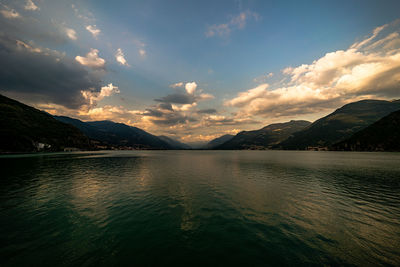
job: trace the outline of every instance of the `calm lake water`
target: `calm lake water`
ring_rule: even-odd
[[[111,152],[43,154],[0,157],[1,170],[0,205],[0,266],[55,266],[172,265],[176,266],[209,265],[275,266],[290,265],[356,265],[361,266],[400,265],[400,153],[369,153],[262,151],[116,151]]]

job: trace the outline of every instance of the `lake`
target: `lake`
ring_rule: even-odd
[[[273,266],[292,265],[356,265],[361,266],[400,265],[400,153],[313,152],[309,151],[107,151],[95,152],[62,153],[0,156],[1,172],[0,203],[0,266],[96,266],[135,265],[139,266],[170,265],[174,266],[211,265]]]

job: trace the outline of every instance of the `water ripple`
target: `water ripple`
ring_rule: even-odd
[[[343,265],[347,266],[400,265],[400,153],[289,152],[285,151],[106,151],[101,153],[83,152],[1,157],[2,177],[0,181],[0,207],[1,265],[9,266],[24,265],[106,266],[113,265],[301,265]]]

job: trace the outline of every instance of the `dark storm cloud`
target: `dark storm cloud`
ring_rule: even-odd
[[[237,119],[237,118],[221,116],[213,117],[209,116],[211,117],[206,117],[204,118],[204,122],[206,126],[214,126],[233,125],[240,125],[255,124],[260,123],[259,121],[247,118],[248,119]]]
[[[177,124],[184,124],[189,122],[193,122],[197,121],[197,119],[185,115],[180,112],[178,112],[171,110],[165,109],[163,110],[158,107],[146,109],[141,115],[147,116],[152,118],[150,119],[154,124],[158,125],[169,126]]]
[[[173,111],[173,109],[171,103],[160,103],[158,106],[160,109],[169,110],[169,111]]]
[[[195,118],[183,115],[179,113],[172,113],[168,114],[165,114],[160,118],[151,119],[152,122],[157,125],[165,126],[169,126],[179,124],[185,124],[191,122],[196,122],[197,120]]]
[[[30,94],[39,98],[41,102],[47,101],[70,108],[77,108],[87,103],[87,100],[82,97],[81,90],[99,90],[101,86],[101,81],[99,76],[89,71],[72,59],[63,56],[58,52],[47,49],[42,49],[34,48],[13,38],[0,33],[0,90],[4,92],[20,93],[26,95]]]
[[[152,109],[146,109],[143,113],[142,115],[153,117],[162,117],[164,116],[164,112],[160,111],[162,110]]]
[[[210,109],[206,109],[198,110],[197,113],[202,114],[213,114],[217,113],[217,110],[212,108]]]
[[[0,33],[13,38],[18,39],[22,37],[22,35],[24,39],[34,40],[38,42],[42,42],[59,45],[68,42],[67,37],[64,32],[60,31],[60,25],[56,25],[54,21],[48,24],[48,21],[44,20],[43,21],[33,17],[24,16],[24,13],[21,17],[14,19],[10,19],[0,15]]]
[[[167,103],[182,104],[191,104],[195,102],[197,100],[195,96],[187,94],[181,93],[177,93],[175,94],[171,94],[166,96],[159,99],[155,99],[155,101]]]

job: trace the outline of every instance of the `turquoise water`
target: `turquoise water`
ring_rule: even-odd
[[[29,266],[99,266],[132,265],[140,266],[167,265],[179,266],[206,265],[278,266],[287,265],[356,265],[361,266],[400,265],[400,153],[369,153],[262,151],[116,151],[111,152],[43,154],[0,157],[1,170],[0,205],[0,266]]]

